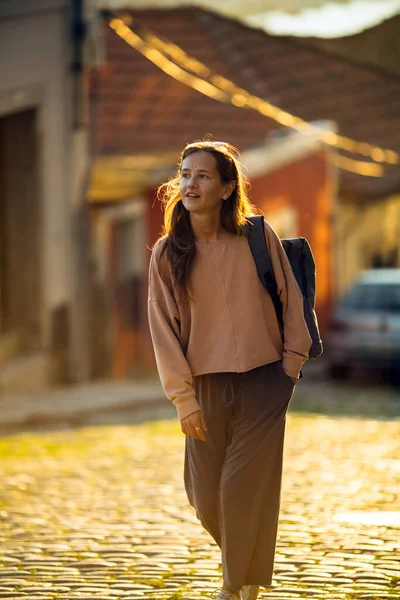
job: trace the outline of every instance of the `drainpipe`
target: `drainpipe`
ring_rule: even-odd
[[[83,91],[82,79],[84,66],[83,55],[83,48],[87,30],[87,26],[83,17],[83,4],[84,0],[71,0],[70,23],[70,34],[72,42],[72,56],[71,67],[73,83],[72,97],[73,117],[73,121],[72,125],[73,129],[79,129],[83,121],[83,109],[82,105]]]

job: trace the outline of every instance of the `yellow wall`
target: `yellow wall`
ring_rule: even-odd
[[[336,221],[336,242],[337,246],[336,267],[336,296],[340,298],[353,282],[361,270],[373,267],[374,256],[378,255],[383,259],[388,259],[393,253],[397,256],[395,266],[400,267],[400,194],[380,200],[358,206],[353,202],[342,200],[337,208]]]

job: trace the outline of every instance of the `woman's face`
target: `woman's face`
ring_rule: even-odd
[[[232,191],[232,185],[222,181],[214,158],[209,152],[203,151],[198,151],[191,154],[184,159],[181,167],[180,190],[182,202],[187,210],[192,213],[202,214],[220,211],[223,201],[223,196],[229,196]]]

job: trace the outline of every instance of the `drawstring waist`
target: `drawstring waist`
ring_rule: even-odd
[[[227,408],[233,405],[234,400],[235,396],[235,387],[239,395],[242,385],[242,373],[226,373],[227,377],[221,399],[222,406]]]

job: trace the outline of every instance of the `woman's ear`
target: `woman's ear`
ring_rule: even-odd
[[[236,187],[236,181],[231,181],[227,186],[224,193],[224,198],[229,198],[235,189]]]

